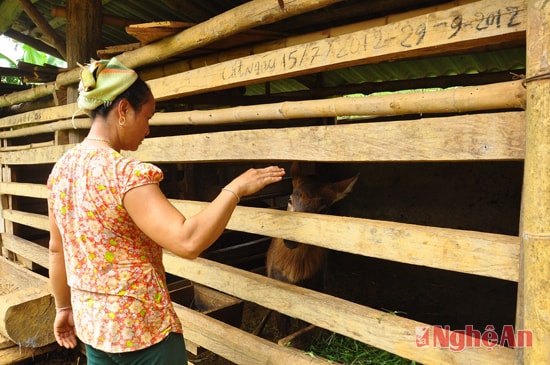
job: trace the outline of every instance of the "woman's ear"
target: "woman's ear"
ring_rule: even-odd
[[[118,104],[117,107],[117,111],[118,117],[119,119],[124,118],[131,106],[127,99],[121,99]]]
[[[131,109],[131,105],[128,101],[127,99],[121,99],[116,107],[116,115],[118,122],[119,125],[123,127],[126,125],[126,120],[127,114]]]

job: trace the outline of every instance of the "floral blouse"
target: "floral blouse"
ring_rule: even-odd
[[[103,351],[114,353],[133,351],[145,348],[161,341],[171,332],[182,332],[181,324],[174,310],[167,290],[164,267],[162,261],[162,248],[145,235],[134,223],[122,204],[123,195],[131,189],[147,184],[158,184],[163,178],[162,171],[156,166],[125,157],[110,148],[87,147],[80,144],[63,155],[55,165],[48,179],[49,198],[48,202],[50,211],[54,216],[62,235],[68,284],[71,288],[71,298],[77,335],[85,343]]]

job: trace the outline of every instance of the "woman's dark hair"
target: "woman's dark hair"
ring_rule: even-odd
[[[139,77],[128,89],[118,96],[117,96],[113,102],[108,105],[103,104],[91,111],[91,116],[92,120],[99,116],[105,118],[113,107],[118,104],[121,99],[127,99],[131,106],[138,112],[139,112],[141,108],[149,99],[152,94],[150,89],[146,82]]]

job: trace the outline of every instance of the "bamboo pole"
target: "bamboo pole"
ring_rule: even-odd
[[[152,118],[151,125],[179,125],[186,124],[193,125],[237,123],[257,121],[349,116],[391,116],[412,114],[453,113],[495,110],[502,109],[523,109],[525,105],[525,91],[520,81],[510,81],[496,84],[455,88],[439,91],[420,91],[407,94],[396,94],[361,97],[341,97],[337,98],[245,106],[213,110],[197,110],[185,112],[159,113]],[[4,133],[0,133],[0,137],[4,137]]]
[[[216,125],[259,121],[348,116],[391,116],[411,114],[453,113],[507,109],[525,109],[525,90],[520,80],[500,83],[449,89],[440,91],[419,91],[406,94],[378,95],[352,98],[348,97],[255,105],[211,110],[199,110],[180,112],[156,113],[150,122],[151,126],[190,125]],[[0,132],[0,138],[13,138],[74,128],[82,129],[89,128],[91,124],[89,118],[73,118],[46,124]],[[14,127],[15,123],[9,123],[9,117],[5,119],[6,124]],[[41,120],[33,120],[35,124]]]
[[[117,57],[122,63],[131,68],[136,68],[165,59],[225,38],[229,36],[255,27],[273,23],[279,20],[321,8],[343,0],[286,0],[282,9],[277,1],[269,0],[254,0],[229,10],[193,27],[186,29],[179,33],[133,51],[127,52]],[[15,93],[0,97],[0,107],[16,104],[52,94],[55,89],[73,84],[78,82],[80,69],[76,68],[64,73],[59,74],[55,82],[41,85],[27,91]]]
[[[527,77],[526,82],[527,92],[526,131],[526,149],[520,232],[521,243],[520,266],[520,277],[518,291],[518,310],[516,324],[518,330],[532,331],[532,343],[517,351],[517,364],[534,365],[550,363],[550,274],[550,120],[548,116],[550,112],[550,67],[548,63],[548,57],[550,53],[550,2],[541,0],[528,0],[528,18],[526,47],[527,63]]]

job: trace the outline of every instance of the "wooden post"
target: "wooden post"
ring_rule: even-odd
[[[91,58],[97,58],[96,51],[101,45],[102,4],[101,0],[67,0],[67,59],[68,67],[72,67],[76,66],[77,62],[84,64],[89,62]],[[77,94],[73,91],[75,95],[68,94],[68,103],[76,101]]]
[[[550,363],[550,219],[550,117],[550,98],[550,67],[548,60],[550,49],[550,2],[540,0],[528,0],[528,22],[526,36],[527,73],[526,77],[527,97],[526,122],[526,146],[520,235],[521,243],[520,270],[518,294],[518,308],[516,324],[516,330],[525,330],[532,332],[532,343],[526,342],[524,347],[517,348],[516,364],[534,365]]]
[[[69,67],[77,66],[77,62],[84,64],[89,62],[91,58],[97,58],[96,51],[101,45],[102,5],[101,0],[68,0],[67,5],[67,63]],[[76,143],[81,141],[82,137],[78,131],[69,131],[63,132],[56,132],[56,143],[61,144]],[[76,101],[78,96],[78,84],[67,86],[67,104],[72,103]]]

